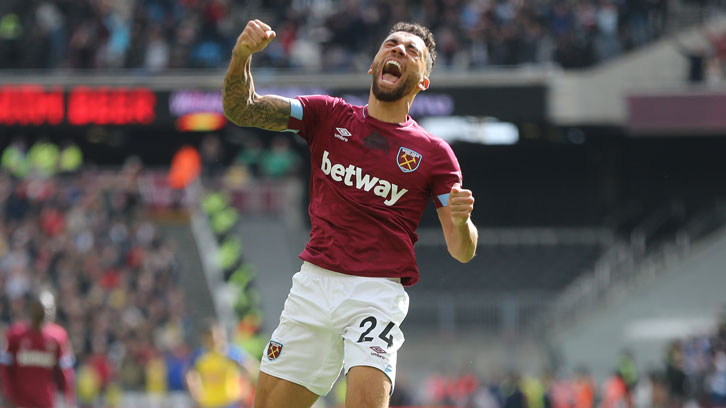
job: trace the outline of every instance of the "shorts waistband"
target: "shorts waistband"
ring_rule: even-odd
[[[364,276],[347,274],[323,268],[307,261],[303,261],[303,264],[301,268],[301,271],[317,273],[318,274],[330,276],[340,276],[358,278],[383,279],[398,283],[401,283],[401,277],[380,277]]]

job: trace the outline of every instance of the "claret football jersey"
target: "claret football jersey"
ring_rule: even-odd
[[[453,151],[445,141],[430,134],[409,116],[405,123],[386,123],[369,116],[366,107],[350,105],[342,99],[328,96],[302,96],[292,101],[288,129],[305,139],[309,146],[312,164],[309,211],[312,227],[310,239],[300,257],[304,260],[333,271],[352,275],[378,277],[400,277],[403,284],[409,286],[418,281],[418,270],[413,246],[417,240],[416,228],[430,199],[437,208],[448,204],[448,195],[453,185],[461,180],[461,171]]]
[[[62,389],[66,395],[66,400],[73,400],[74,393],[73,355],[71,351],[67,333],[61,326],[53,323],[46,323],[41,330],[36,330],[26,323],[16,323],[9,328],[6,334],[7,339],[4,350],[0,354],[0,365],[2,376],[2,383],[5,396],[20,407],[33,407],[42,408],[55,406],[55,397],[57,386],[59,380]]]

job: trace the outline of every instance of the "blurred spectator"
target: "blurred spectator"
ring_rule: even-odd
[[[57,172],[57,167],[60,153],[57,146],[44,138],[40,138],[28,151],[27,158],[31,173],[35,174],[43,178],[47,178],[53,175]]]
[[[707,51],[702,47],[690,47],[684,44],[676,37],[674,37],[673,42],[674,46],[678,52],[686,58],[688,62],[688,69],[687,78],[688,82],[696,84],[704,81],[706,73],[706,64],[709,58]]]
[[[165,364],[167,376],[166,382],[169,391],[186,391],[185,375],[185,371],[189,363],[188,359],[190,354],[186,347],[183,343],[181,343],[164,353]]]
[[[199,153],[195,148],[187,145],[180,148],[174,155],[167,180],[168,184],[173,188],[178,189],[182,189],[195,180],[199,175],[202,169],[203,163]]]
[[[651,371],[648,376],[647,380],[649,391],[649,400],[635,400],[636,406],[653,407],[684,406],[683,404],[671,398],[668,389],[665,379],[661,372],[655,371]]]
[[[74,359],[66,330],[54,322],[56,306],[54,296],[49,292],[44,290],[32,295],[27,304],[27,321],[17,319],[7,332],[4,348],[0,353],[0,372],[3,396],[10,407],[56,407],[56,395],[59,390],[63,393],[65,402],[70,406],[75,406],[75,374],[73,369]]]
[[[718,349],[714,351],[713,366],[707,379],[710,396],[710,402],[715,406],[726,406],[726,349],[723,345],[719,345]]]
[[[65,174],[74,173],[80,170],[83,164],[83,154],[79,146],[75,143],[71,141],[65,141],[60,152],[58,167],[59,172]]]
[[[674,405],[679,406],[685,401],[687,389],[687,379],[683,367],[683,355],[681,349],[681,343],[678,341],[673,341],[669,346],[666,353],[666,364],[665,377],[667,388]]]
[[[546,408],[546,396],[545,389],[541,381],[537,378],[533,376],[524,376],[520,383],[520,387],[526,398],[527,404],[527,408]]]
[[[155,27],[150,30],[148,44],[146,44],[146,51],[144,61],[144,68],[152,73],[160,72],[168,67],[170,56],[170,49],[165,39],[163,38],[161,29],[159,27]]]
[[[620,371],[615,371],[606,381],[603,387],[603,392],[601,404],[601,408],[620,408],[632,406],[629,399],[627,385],[620,373]]]
[[[388,405],[393,406],[411,406],[415,405],[415,401],[413,395],[410,385],[404,374],[403,376],[399,373],[396,379],[396,383]],[[342,400],[344,401],[344,396]]]
[[[556,408],[571,408],[575,403],[576,399],[575,394],[575,390],[572,386],[572,383],[566,378],[559,378],[554,372],[548,372],[545,376],[545,383],[548,391],[547,394],[547,399],[551,407]]]
[[[99,389],[103,392],[109,385],[113,376],[115,375],[108,353],[106,339],[99,337],[92,340],[92,349],[91,353],[88,357],[88,363],[90,366],[98,376],[99,384]]]
[[[632,352],[629,350],[625,350],[619,355],[617,366],[618,374],[626,386],[628,393],[631,393],[639,380],[639,376]]]
[[[226,332],[220,324],[214,321],[208,321],[202,335],[202,346],[191,359],[190,368],[187,372],[186,377],[188,389],[193,399],[200,407],[209,408],[227,407],[234,405],[248,407],[252,393],[251,375],[256,374],[256,365],[243,350],[227,342]]]
[[[469,405],[473,408],[500,408],[500,404],[498,399],[494,392],[493,393],[492,387],[485,383],[481,383],[477,389],[472,396],[471,400]]]
[[[154,355],[147,363],[145,368],[146,388],[147,393],[154,397],[159,398],[165,394],[168,388],[167,379],[167,373],[165,361],[160,355]]]
[[[469,374],[465,374],[453,376],[443,376],[436,374],[427,378],[425,384],[426,396],[430,403],[445,405],[461,406],[472,403],[479,387],[477,378],[473,375]],[[499,385],[502,392],[509,391],[508,382],[503,382]],[[519,391],[519,384],[517,383],[513,386]],[[522,400],[524,398],[522,393]]]
[[[501,393],[504,398],[504,402],[501,408],[528,408],[527,400],[520,387],[520,378],[518,374],[514,373],[510,373],[500,386]]]
[[[619,17],[619,12],[615,4],[609,0],[600,0],[596,11],[597,31],[595,38],[595,47],[596,57],[598,61],[602,61],[607,60],[617,55],[621,52],[621,44],[618,37]],[[633,30],[633,32],[639,32],[643,30]],[[638,41],[639,44],[644,41]],[[634,4],[637,0],[632,2]]]
[[[211,177],[215,177],[221,174],[224,165],[223,161],[224,157],[223,156],[222,145],[218,135],[214,134],[206,134],[202,140],[200,147],[200,151],[202,163],[202,171],[204,176]]]
[[[259,177],[261,174],[260,164],[263,154],[263,146],[259,138],[255,135],[250,135],[244,139],[243,146],[236,157],[235,161],[245,166],[254,177]]]
[[[293,174],[297,169],[299,165],[299,158],[296,152],[292,150],[289,138],[285,136],[279,135],[273,138],[271,148],[263,154],[260,160],[262,174],[270,179],[282,179]]]
[[[26,155],[26,147],[25,143],[22,139],[18,138],[10,143],[3,151],[0,163],[4,171],[6,171],[13,176],[17,178],[23,178],[27,174],[28,166]]]
[[[706,61],[704,69],[707,82],[714,84],[722,83],[726,78],[726,31],[720,32],[714,32],[710,31],[704,25],[703,30],[704,35],[708,41],[711,50]]]
[[[101,380],[99,375],[96,371],[94,367],[83,361],[77,368],[77,394],[78,404],[80,408],[89,408],[94,406],[97,404],[101,394]]]
[[[592,408],[595,406],[596,384],[589,371],[586,367],[580,367],[576,370],[574,383],[573,385],[574,391],[575,408]]]
[[[3,68],[19,68],[23,59],[22,38],[25,31],[19,15],[13,12],[8,13],[0,16],[0,60]]]

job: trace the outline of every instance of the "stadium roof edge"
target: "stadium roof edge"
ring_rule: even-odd
[[[142,86],[157,90],[171,90],[187,88],[191,85],[200,88],[214,89],[221,88],[225,70],[187,70],[173,71],[156,74],[140,74],[134,71],[121,71],[114,73],[98,73],[94,71],[58,71],[24,70],[22,71],[0,71],[3,84],[31,84],[47,86],[75,86],[79,85],[98,86]],[[509,86],[547,85],[551,79],[562,71],[554,67],[524,66],[522,67],[494,68],[484,71],[471,72],[439,70],[434,72],[431,79],[434,86],[457,87],[486,86]],[[370,86],[370,77],[366,74],[337,73],[311,74],[277,71],[259,68],[254,73],[256,85],[271,86],[320,86],[340,88],[356,88],[365,89]]]

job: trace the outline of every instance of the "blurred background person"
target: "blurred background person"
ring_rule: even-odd
[[[41,292],[34,295],[28,304],[29,322],[19,321],[12,325],[6,333],[6,346],[0,357],[2,380],[2,386],[6,406],[11,408],[22,407],[52,408],[56,406],[56,394],[59,390],[63,393],[66,407],[75,407],[74,359],[66,330],[53,322],[55,311],[55,302],[51,292]]]
[[[221,408],[228,407],[245,408],[250,406],[254,393],[254,379],[256,375],[256,362],[243,350],[233,345],[228,343],[226,330],[219,322],[209,321],[205,326],[202,338],[202,345],[192,357],[186,376],[187,387],[193,399],[199,408]]]

